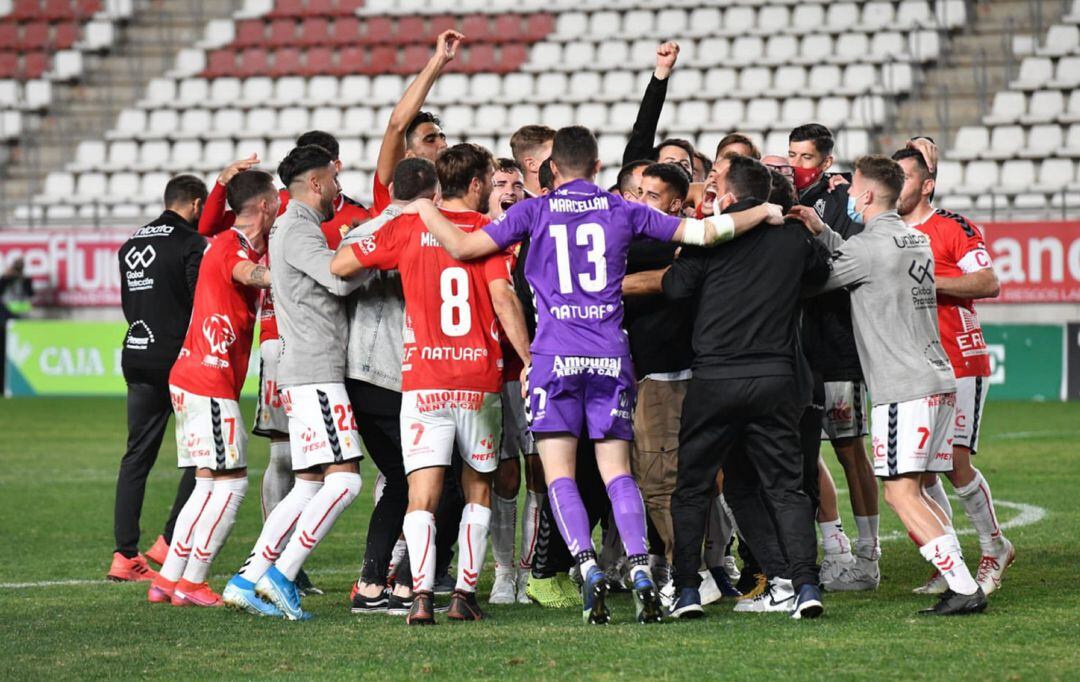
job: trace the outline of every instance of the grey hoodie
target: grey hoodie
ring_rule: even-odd
[[[904,402],[936,394],[953,392],[956,388],[952,367],[941,344],[938,326],[934,262],[928,237],[905,224],[895,210],[878,215],[869,221],[862,232],[846,240],[827,227],[818,237],[833,253],[833,272],[817,293],[842,288],[850,289],[855,341],[873,405]]]

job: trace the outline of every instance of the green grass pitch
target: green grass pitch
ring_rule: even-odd
[[[614,598],[614,624],[602,628],[582,626],[579,612],[526,606],[490,607],[487,622],[409,629],[400,617],[351,615],[345,602],[361,558],[375,469],[364,463],[365,491],[307,563],[311,575],[328,594],[304,600],[316,619],[306,623],[260,620],[225,610],[174,609],[145,602],[146,584],[113,584],[103,581],[112,551],[112,509],[116,467],[124,444],[124,402],[104,399],[40,399],[0,401],[0,677],[18,679],[99,678],[262,678],[280,675],[329,678],[470,678],[859,679],[1077,679],[1080,675],[1080,547],[1080,461],[1080,404],[990,403],[985,417],[982,449],[976,461],[992,483],[1000,516],[1020,553],[1002,591],[994,595],[984,616],[933,620],[914,614],[931,600],[909,593],[928,576],[928,566],[903,535],[894,515],[882,508],[883,582],[876,594],[828,595],[823,619],[801,623],[778,615],[735,615],[727,601],[706,608],[706,619],[645,627],[632,623],[633,607],[625,595]],[[267,451],[266,441],[251,439],[252,485],[232,536],[215,564],[212,585],[219,590],[247,553],[260,528],[258,486]],[[175,490],[175,449],[168,436],[149,484],[143,520],[144,545],[152,542],[165,518]],[[978,560],[978,546],[973,534],[961,536],[970,567]],[[823,451],[841,488],[843,477],[827,444]],[[850,534],[855,533],[845,495],[840,501]],[[959,504],[954,502],[961,532],[970,531]],[[486,600],[491,570],[483,575],[480,595]]]

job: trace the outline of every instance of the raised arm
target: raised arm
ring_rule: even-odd
[[[200,218],[198,227],[199,233],[205,236],[212,236],[230,228],[235,223],[235,214],[226,207],[226,192],[225,187],[232,178],[241,171],[247,170],[259,163],[258,155],[253,153],[248,157],[238,160],[227,166],[221,171],[208,196]]]
[[[362,263],[356,252],[354,245],[372,237],[386,224],[401,214],[401,206],[391,205],[376,217],[355,227],[346,234],[330,262],[330,270],[333,275],[345,279],[352,278],[362,271],[369,268]]]
[[[376,173],[380,182],[385,186],[390,184],[395,166],[404,156],[406,143],[405,132],[410,123],[419,112],[436,80],[448,62],[454,59],[457,48],[464,36],[456,30],[446,30],[438,36],[435,51],[426,65],[406,89],[398,103],[393,110],[385,132],[378,157]]]
[[[680,50],[679,45],[674,42],[666,42],[658,46],[656,53],[656,66],[641,102],[636,120],[624,151],[622,163],[626,164],[632,161],[651,158],[655,143],[657,126],[666,98],[668,79],[675,64]]]
[[[703,219],[689,218],[683,219],[671,240],[692,245],[713,246],[735,238],[763,223],[778,225],[784,223],[781,208],[775,204],[766,203],[738,212],[707,216]]]
[[[234,280],[243,285],[249,286],[261,289],[269,289],[271,285],[270,271],[267,267],[248,260],[236,264],[233,269],[232,276]]]

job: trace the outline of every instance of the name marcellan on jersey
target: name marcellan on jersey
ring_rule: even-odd
[[[608,200],[606,196],[600,195],[591,198],[587,200],[576,200],[564,198],[549,198],[549,210],[553,212],[572,213],[577,213],[598,210],[609,210]]]

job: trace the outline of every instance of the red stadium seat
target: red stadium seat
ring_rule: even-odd
[[[365,31],[361,38],[362,42],[368,44],[378,44],[390,42],[394,31],[393,21],[388,17],[372,17],[365,20]]]
[[[298,75],[308,76],[333,73],[334,69],[333,56],[333,51],[327,47],[314,47],[307,50],[305,54],[305,65]]]
[[[310,46],[325,45],[331,35],[329,21],[326,17],[309,17],[302,22],[298,31],[298,36],[295,43],[299,45]]]
[[[81,25],[76,23],[62,23],[55,26],[55,31],[52,43],[54,49],[61,50],[70,48],[73,44],[79,40],[81,33]]]
[[[462,23],[461,31],[470,43],[486,42],[492,38],[491,27],[488,15],[473,15],[465,18]]]
[[[266,23],[261,19],[251,19],[237,22],[235,38],[232,45],[238,48],[254,47],[263,45],[265,41],[266,29]]]
[[[277,0],[273,11],[266,16],[271,19],[282,18],[300,18],[304,16],[306,12],[304,0]]]
[[[422,43],[427,43],[427,29],[425,23],[424,18],[419,16],[407,16],[399,18],[395,30],[391,37],[392,42],[401,44]]]
[[[47,52],[32,52],[24,54],[21,78],[26,79],[36,79],[41,77],[49,68],[50,56]]]
[[[303,69],[300,50],[296,48],[281,48],[275,51],[274,63],[267,73],[272,76],[277,77],[296,75]]]
[[[12,11],[7,18],[16,21],[28,21],[40,19],[42,8],[39,0],[16,0]]]
[[[474,44],[469,47],[468,61],[464,68],[465,71],[469,73],[499,71],[498,65],[496,61],[495,46],[490,43],[483,43],[479,44]]]
[[[343,9],[337,0],[308,0],[308,15],[333,16],[352,14],[354,10]]]
[[[50,37],[49,24],[42,22],[35,22],[23,25],[22,35],[17,45],[20,50],[30,51],[48,48],[50,42]]]
[[[427,33],[432,39],[447,30],[457,30],[458,26],[458,21],[457,17],[450,15],[439,15],[430,17],[430,25]]]
[[[19,40],[18,31],[18,24],[10,22],[0,22],[0,49],[7,50],[13,49],[17,44]]]
[[[241,53],[240,65],[237,71],[237,75],[246,77],[266,74],[269,70],[268,55],[266,51],[260,48],[250,48]]]
[[[296,33],[297,23],[292,19],[275,19],[270,26],[269,37],[266,46],[271,48],[292,45],[296,43]]]
[[[338,54],[338,63],[332,70],[333,75],[345,76],[354,74],[371,73],[368,60],[369,54],[366,48],[358,46],[350,46],[341,50]],[[396,58],[396,51],[391,48],[389,50],[391,58]],[[391,66],[387,64],[380,72],[384,72]]]
[[[404,74],[411,74],[416,73],[423,69],[427,63],[430,55],[430,48],[426,45],[410,45],[405,48],[403,54],[401,61],[398,65],[396,72]],[[449,67],[455,64],[457,60],[449,64],[447,70],[452,71]]]
[[[74,5],[74,18],[78,20],[89,20],[96,12],[101,11],[102,7],[101,0],[75,0]]]
[[[42,17],[50,21],[59,21],[74,18],[75,14],[73,10],[71,0],[46,0],[42,14]]]
[[[548,36],[555,28],[555,22],[553,16],[549,14],[535,14],[528,17],[526,21],[525,38],[531,42],[537,42],[542,40]]]
[[[398,49],[394,47],[384,46],[376,46],[370,50],[369,59],[364,69],[363,73],[377,74],[395,72],[398,59]]]
[[[15,78],[19,76],[19,58],[18,53],[10,51],[0,52],[0,78]]]
[[[364,6],[363,0],[338,0],[339,11],[344,14],[355,14],[356,10],[357,10]]]
[[[502,73],[510,73],[518,71],[522,65],[528,61],[529,57],[528,49],[526,45],[519,43],[510,43],[502,46],[499,60],[495,71]]]
[[[522,20],[521,15],[512,13],[499,15],[496,19],[493,35],[493,40],[499,42],[511,42],[521,39],[522,27]]]
[[[223,49],[210,52],[207,59],[207,66],[203,73],[206,78],[215,78],[235,75],[237,71],[236,66],[236,52],[232,49]]]
[[[329,38],[331,43],[341,45],[351,45],[361,41],[362,35],[361,25],[357,16],[349,16],[347,17],[340,17],[335,20],[333,26],[333,30]]]

